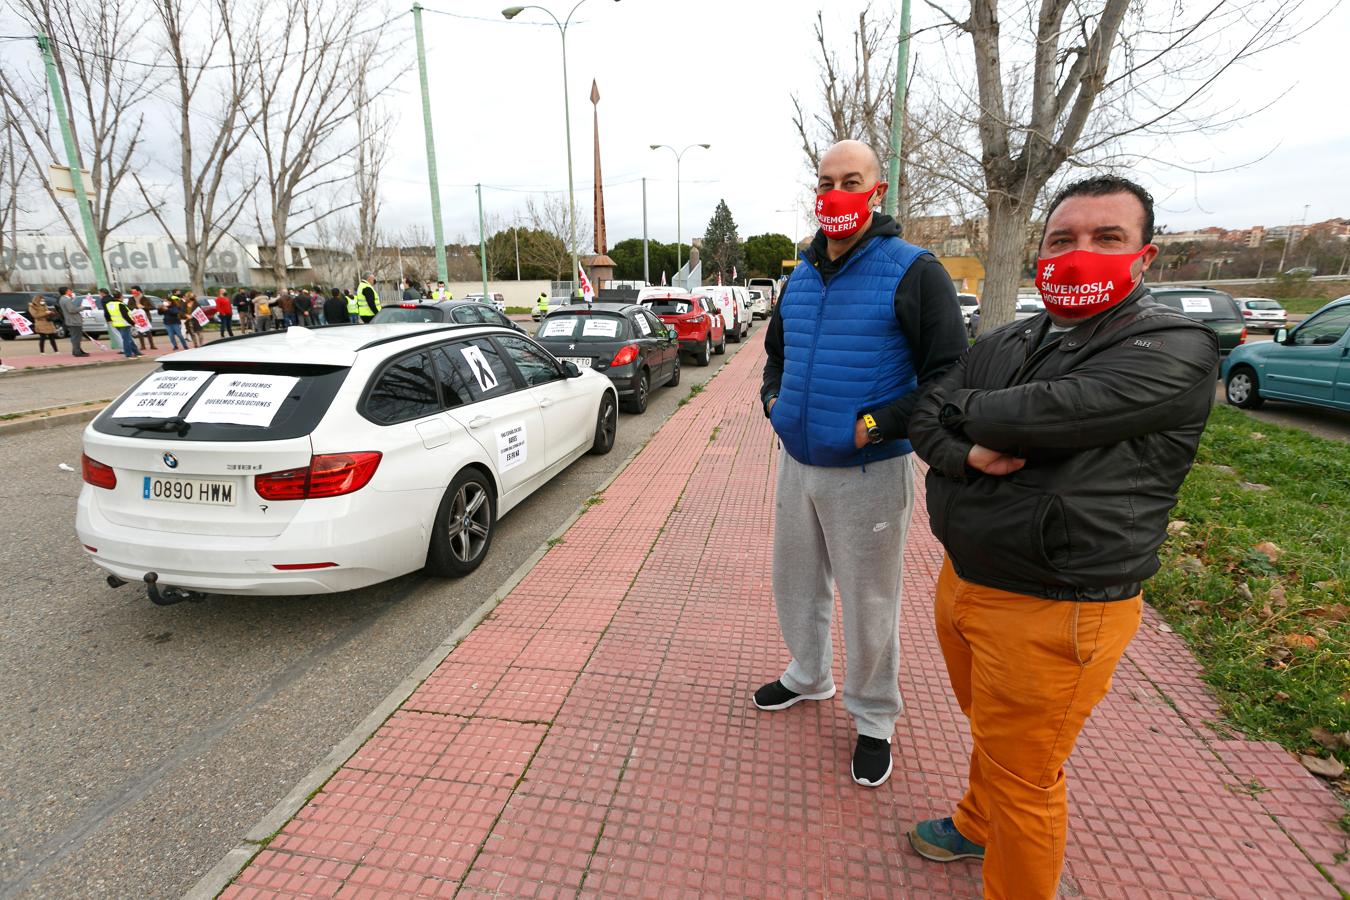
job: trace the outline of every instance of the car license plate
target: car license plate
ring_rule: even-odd
[[[187,503],[204,505],[235,506],[237,501],[237,485],[229,481],[214,481],[146,476],[143,482],[143,498],[154,501]]]
[[[592,368],[592,359],[587,357],[561,357],[561,361],[573,363],[575,365],[579,368]]]

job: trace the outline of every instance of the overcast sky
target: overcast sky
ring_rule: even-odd
[[[682,165],[684,236],[701,235],[718,199],[726,198],[743,236],[769,231],[803,232],[809,224],[785,209],[798,205],[810,181],[792,123],[792,93],[814,105],[819,92],[811,25],[819,3],[791,0],[773,2],[586,0],[568,31],[569,89],[578,209],[585,218],[591,213],[592,132],[591,81],[597,79],[609,242],[642,234],[641,177],[648,177],[648,228],[653,239],[675,239],[675,166],[672,153],[648,149],[651,143],[711,143],[712,150],[690,149]],[[1309,222],[1350,213],[1350,118],[1343,115],[1344,39],[1350,32],[1350,10],[1343,5],[1295,44],[1277,49],[1221,81],[1213,101],[1224,108],[1256,109],[1287,91],[1273,106],[1216,135],[1181,134],[1165,154],[1207,174],[1194,174],[1162,164],[1145,164],[1135,173],[1159,199],[1158,221],[1170,227],[1274,225],[1301,219],[1306,202]],[[523,190],[567,187],[559,33],[539,11],[527,11],[510,23],[500,18],[500,2],[430,0],[437,7],[483,20],[428,14],[424,17],[446,233],[477,237],[474,182]],[[427,221],[426,170],[416,78],[412,53],[393,102],[400,122],[386,185],[388,224]],[[825,21],[843,53],[861,2],[831,4]],[[486,189],[485,208],[506,219],[523,209],[525,193]],[[914,29],[935,21],[927,5],[914,3]],[[936,50],[919,46],[919,79]]]
[[[689,149],[682,165],[684,239],[702,234],[719,198],[726,198],[742,237],[774,230],[797,238],[815,228],[799,214],[812,182],[792,121],[794,92],[814,111],[820,95],[812,29],[819,0],[621,0],[585,0],[568,31],[572,139],[579,218],[589,220],[592,208],[592,79],[597,80],[609,243],[642,235],[642,178],[646,176],[650,236],[668,242],[676,238],[675,163],[670,151],[651,151],[650,144],[710,143],[711,150]],[[1344,39],[1350,32],[1350,5],[1342,4],[1301,38],[1223,76],[1207,107],[1244,114],[1236,124],[1218,133],[1180,133],[1166,146],[1139,143],[1159,156],[1132,171],[1158,198],[1158,223],[1175,230],[1216,225],[1233,228],[1294,222],[1319,220],[1350,214],[1350,117],[1344,116]],[[545,189],[566,197],[567,173],[559,31],[543,13],[530,9],[509,23],[500,15],[503,0],[426,0],[425,27],[446,239],[477,241],[476,183],[483,182],[486,213],[503,224],[522,221],[526,197]],[[413,225],[431,232],[425,154],[411,15],[403,12],[392,25],[389,105],[395,117],[390,163],[384,175],[384,226],[393,236]],[[969,38],[949,38],[944,51],[931,31],[915,40],[916,94],[928,90],[970,58]],[[173,147],[162,140],[171,109],[151,110],[142,136],[162,159],[143,173],[152,184],[173,185]],[[849,41],[862,0],[828,4],[825,26],[841,56],[851,56]],[[0,49],[36,68],[36,55],[29,44],[6,43]],[[915,0],[912,27],[917,30],[936,23],[936,12]],[[1003,10],[1005,35],[1017,28],[1018,4]],[[876,0],[875,14],[895,13],[899,1]],[[136,45],[124,53],[154,60],[153,47]],[[139,234],[156,231],[147,219],[129,228]],[[545,2],[561,17],[571,6]]]

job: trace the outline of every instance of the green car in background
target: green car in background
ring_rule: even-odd
[[[1247,336],[1247,327],[1234,299],[1227,293],[1209,288],[1160,286],[1151,286],[1150,291],[1154,299],[1192,318],[1202,322],[1218,335],[1220,358],[1227,358],[1231,351],[1245,343]]]
[[[1327,304],[1291,330],[1279,329],[1272,341],[1243,346],[1225,360],[1221,371],[1228,403],[1243,408],[1257,408],[1267,399],[1286,400],[1335,409],[1350,410],[1350,295]]]

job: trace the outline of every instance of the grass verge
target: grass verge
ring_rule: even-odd
[[[1350,446],[1293,429],[1258,422],[1232,407],[1214,408],[1193,469],[1182,488],[1161,556],[1162,568],[1146,587],[1147,598],[1193,649],[1232,724],[1253,738],[1275,740],[1294,752],[1350,764],[1350,608],[1345,590],[1350,583]],[[1340,788],[1350,791],[1350,777],[1341,775]]]
[[[1319,309],[1330,301],[1323,298],[1291,298],[1278,301],[1290,314],[1300,314],[1307,315]]]

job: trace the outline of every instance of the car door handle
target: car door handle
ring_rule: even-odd
[[[553,405],[555,401],[551,398],[546,398],[539,400],[539,406],[542,408],[547,408]]]
[[[490,424],[492,420],[488,417],[479,415],[470,420],[469,427],[476,429]]]

